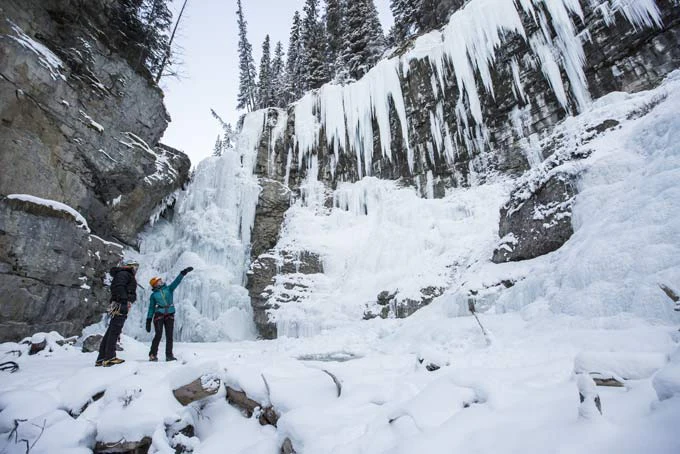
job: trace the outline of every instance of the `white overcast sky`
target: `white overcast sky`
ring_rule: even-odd
[[[239,75],[237,50],[238,34],[236,22],[236,0],[188,0],[187,8],[182,19],[178,41],[183,49],[182,80],[167,79],[160,82],[165,92],[165,103],[172,120],[162,140],[165,144],[185,151],[191,159],[194,166],[201,160],[211,154],[220,127],[210,114],[211,107],[226,121],[235,123],[239,115],[235,109]],[[293,15],[296,10],[302,11],[304,0],[241,0],[248,25],[248,37],[253,47],[255,62],[258,67],[261,53],[261,44],[268,33],[272,42],[272,52],[276,41],[282,41],[286,50]],[[389,8],[389,0],[375,0],[384,29],[388,29],[393,21]],[[182,0],[173,0],[173,7],[180,8]]]

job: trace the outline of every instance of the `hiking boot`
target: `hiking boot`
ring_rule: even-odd
[[[112,359],[103,361],[103,367],[108,367],[119,364],[120,364],[126,361],[125,360],[118,358],[114,358]]]
[[[96,360],[95,365],[95,367],[99,367],[103,365],[103,360]]]
[[[177,361],[177,358],[173,356],[167,356],[166,359],[167,362],[173,361]]]
[[[149,357],[149,361],[152,362],[156,362],[158,361],[158,357],[156,355],[150,354]]]

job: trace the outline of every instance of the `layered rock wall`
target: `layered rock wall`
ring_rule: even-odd
[[[87,228],[78,225],[75,218],[69,213],[28,201],[0,198],[0,341],[15,340],[28,336],[37,331],[45,332],[56,331],[68,336],[78,334],[82,327],[99,321],[108,304],[109,295],[106,288],[109,266],[122,258],[122,246],[105,241],[89,232]]]
[[[84,214],[93,230],[105,237],[112,237],[129,244],[135,244],[137,231],[147,222],[150,213],[167,195],[180,187],[187,177],[190,163],[184,154],[170,148],[155,148],[170,120],[163,103],[163,94],[143,68],[132,67],[123,49],[125,40],[114,39],[122,34],[113,21],[115,1],[24,1],[4,0],[0,5],[0,145],[0,166],[3,170],[0,194],[25,193],[65,203]]]
[[[0,8],[0,195],[25,194],[64,203],[83,215],[93,232],[105,239],[135,246],[138,231],[161,206],[171,202],[171,195],[183,186],[188,177],[190,162],[183,153],[158,143],[170,120],[163,104],[163,94],[139,62],[140,49],[131,45],[123,30],[117,2],[109,0],[1,0]],[[14,339],[36,330],[56,329],[65,335],[74,334],[86,324],[97,320],[109,299],[104,280],[106,270],[120,259],[120,250],[80,230],[62,215],[42,208],[3,199],[0,215],[0,237],[4,247],[0,260],[0,340]]]

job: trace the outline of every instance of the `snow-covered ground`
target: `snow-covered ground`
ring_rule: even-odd
[[[287,437],[299,453],[417,453],[422,452],[531,453],[680,453],[680,362],[678,318],[657,282],[676,284],[680,275],[680,145],[680,76],[676,73],[656,90],[635,95],[613,94],[595,103],[592,110],[564,124],[573,133],[604,116],[622,119],[620,127],[587,144],[595,151],[587,160],[569,164],[585,171],[574,207],[574,235],[559,251],[528,262],[494,265],[487,261],[495,240],[494,228],[486,225],[499,204],[497,194],[508,182],[487,188],[453,191],[442,201],[418,199],[412,191],[369,179],[337,190],[335,212],[322,212],[314,202],[313,180],[307,195],[289,214],[283,241],[324,254],[329,263],[327,280],[338,284],[336,299],[346,291],[348,304],[339,310],[319,299],[316,307],[302,305],[298,316],[341,318],[339,323],[323,325],[313,336],[265,341],[178,344],[175,351],[183,362],[147,363],[148,344],[124,337],[126,364],[107,368],[93,368],[96,354],[50,342],[48,350],[28,357],[27,346],[9,343],[0,345],[1,360],[15,360],[21,369],[13,374],[2,372],[0,384],[0,444],[3,453],[87,453],[97,442],[135,441],[153,436],[152,452],[174,452],[171,446],[181,440],[197,453],[277,453]],[[460,254],[468,260],[449,291],[407,319],[361,320],[339,314],[362,307],[361,293],[409,275],[426,261],[433,272],[453,255]],[[280,416],[277,426],[261,426],[255,417],[247,418],[226,402],[224,387],[214,396],[182,408],[170,391],[204,374],[212,374],[266,406],[271,404]],[[461,299],[467,289],[508,276],[521,279],[513,288],[485,295],[481,320],[489,334],[485,337],[473,317],[461,316]],[[625,379],[624,388],[598,388],[603,414],[579,404],[579,383],[583,393],[583,372]],[[493,205],[478,223],[460,206],[483,206],[474,200],[482,193]],[[422,255],[400,262],[389,241],[400,243],[408,254],[429,243]],[[337,231],[357,229],[350,237],[364,255],[345,249]],[[167,435],[186,423],[195,426],[195,438]],[[433,228],[440,233],[425,235],[429,215],[438,220],[450,215],[449,221]],[[445,246],[454,224],[467,233],[460,242]],[[399,203],[421,214],[413,219],[400,214]],[[340,396],[327,370],[342,384]],[[84,408],[87,401],[104,390],[103,397]],[[627,114],[650,111],[638,119]],[[358,277],[373,270],[370,281]],[[408,289],[408,279],[398,283]]]
[[[14,374],[3,374],[0,389],[0,449],[7,453],[25,453],[25,443],[14,441],[26,439],[34,445],[30,453],[83,452],[95,442],[133,441],[153,435],[153,452],[173,452],[165,430],[180,420],[195,426],[197,439],[191,440],[196,453],[277,453],[285,438],[289,437],[298,453],[416,453],[420,452],[535,453],[680,453],[680,438],[675,427],[680,416],[680,394],[659,402],[651,376],[677,345],[677,328],[650,323],[632,316],[589,318],[560,315],[527,317],[520,313],[481,316],[482,322],[495,339],[489,347],[475,321],[469,317],[443,317],[433,305],[405,320],[373,320],[313,337],[231,343],[178,344],[175,351],[183,363],[147,363],[147,345],[126,337],[123,342],[127,363],[109,368],[93,368],[96,353],[83,354],[73,346],[16,358],[22,370]],[[172,397],[171,390],[206,373],[218,374],[227,385],[243,390],[264,405],[271,404],[281,414],[277,428],[260,425],[256,418],[247,418],[226,402],[224,387],[217,395],[184,408]],[[619,368],[634,376],[623,388],[598,388],[604,416],[587,419],[579,418],[579,397],[574,369],[577,354],[587,354],[591,367]],[[74,419],[65,412],[77,414],[91,397],[104,390],[105,394]],[[678,354],[670,381],[678,393]],[[341,396],[323,368],[336,376],[342,385]],[[8,357],[7,350],[21,347],[3,343],[3,359]],[[442,368],[431,373],[425,367],[434,362]],[[16,433],[9,435],[18,420]],[[266,377],[269,393],[261,377]]]
[[[322,258],[325,274],[303,277],[311,290],[306,299],[284,306],[276,313],[281,339],[256,342],[243,280],[258,188],[251,170],[265,116],[260,112],[247,116],[238,151],[202,162],[188,191],[178,196],[173,224],[162,220],[142,236],[140,283],[157,273],[169,279],[185,265],[196,269],[177,290],[178,338],[199,340],[229,339],[235,342],[176,344],[177,363],[147,363],[148,337],[142,329],[148,294],[142,294],[127,324],[124,342],[126,363],[110,368],[93,368],[96,354],[50,342],[48,350],[29,357],[26,344],[0,344],[0,361],[17,361],[20,371],[0,374],[0,453],[87,453],[98,441],[110,443],[153,437],[151,452],[173,453],[172,444],[181,440],[197,453],[277,453],[287,437],[298,453],[561,453],[676,454],[680,451],[680,334],[677,330],[680,317],[657,284],[680,287],[680,72],[675,72],[656,90],[635,94],[614,93],[593,102],[582,115],[567,119],[554,133],[572,139],[570,151],[591,151],[590,157],[548,170],[538,161],[524,179],[546,172],[573,172],[581,175],[573,209],[574,235],[562,248],[548,255],[520,263],[492,264],[489,257],[497,243],[498,210],[516,182],[500,178],[483,186],[452,190],[441,200],[418,198],[415,190],[370,178],[341,186],[330,195],[314,178],[305,182],[301,197],[287,214],[279,245],[282,250],[315,252]],[[213,396],[184,408],[173,398],[172,389],[208,373],[279,413],[278,427],[260,425],[256,417],[248,418],[226,402],[224,386]],[[412,297],[425,286],[444,287],[446,293],[407,319],[361,320],[364,309],[383,289]],[[589,405],[591,382],[582,373],[624,379],[624,388],[595,388],[601,397],[602,416]],[[583,132],[607,119],[620,122],[617,127],[584,144]],[[483,334],[476,320],[466,314],[468,291],[477,290]],[[195,438],[167,436],[186,423],[195,426]],[[494,285],[505,279],[517,281],[511,289]],[[322,201],[326,194],[335,200],[331,210]],[[553,1],[551,5],[574,5],[578,2]],[[292,321],[308,328],[291,330]],[[331,375],[342,384],[340,396]],[[540,138],[528,138],[528,149]],[[587,394],[582,406],[579,389]]]

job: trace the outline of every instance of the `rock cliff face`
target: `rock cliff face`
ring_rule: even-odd
[[[163,94],[143,68],[136,68],[134,51],[127,45],[116,15],[117,2],[106,0],[87,1],[83,0],[3,0],[0,4],[0,166],[0,195],[27,194],[64,203],[81,213],[97,236],[135,245],[137,233],[162,203],[187,180],[190,162],[182,152],[157,144],[170,120],[163,104]],[[12,233],[2,232],[9,253],[20,255],[25,252],[24,241],[52,253],[52,242],[58,242],[60,268],[73,271],[60,276],[42,275],[42,257],[33,257],[37,262],[17,265],[3,253],[0,276],[2,317],[0,324],[10,320],[26,325],[13,331],[17,336],[36,327],[55,326],[65,335],[73,333],[100,312],[107,297],[103,292],[102,271],[118,259],[120,253],[102,255],[108,245],[90,246],[98,241],[81,233],[71,235],[67,221],[46,212],[3,201],[2,222]],[[76,315],[85,296],[73,286],[82,275],[80,265],[97,276],[85,313]],[[16,301],[8,299],[7,288],[32,294]],[[50,225],[65,237],[58,238],[41,224]],[[93,265],[90,252],[103,260],[101,264]],[[18,301],[28,305],[17,313]],[[8,331],[3,330],[2,340],[9,338]]]
[[[108,291],[103,284],[110,266],[122,258],[122,246],[102,240],[77,224],[73,216],[68,213],[28,201],[3,198],[0,202],[0,299],[0,341],[14,340],[28,336],[37,331],[48,332],[53,330],[68,335],[77,334],[83,326],[97,322],[108,305]]]
[[[635,91],[652,88],[680,64],[680,10],[672,0],[659,0],[650,10],[634,2],[536,2],[528,8],[508,1],[508,11],[496,11],[488,21],[474,22],[481,13],[474,2],[446,2],[454,16],[444,30],[424,35],[372,70],[364,79],[346,87],[326,86],[308,95],[286,111],[270,109],[264,130],[256,169],[266,188],[278,184],[292,193],[278,200],[274,211],[269,202],[258,207],[253,243],[267,247],[254,247],[249,286],[261,334],[272,337],[275,305],[262,283],[276,280],[269,258],[273,252],[286,255],[274,246],[279,232],[270,227],[280,224],[287,201],[302,196],[305,178],[311,177],[334,189],[341,181],[357,181],[367,174],[416,186],[423,197],[442,197],[446,188],[478,185],[502,176],[515,178],[549,158],[565,144],[543,141],[561,120],[585,107],[593,99],[614,91]],[[501,213],[501,244],[492,259],[497,262],[528,259],[556,250],[571,236],[571,204],[577,190],[578,174],[518,181],[518,186]],[[617,125],[606,123],[592,126],[594,134]],[[586,156],[561,154],[559,159],[581,159]],[[414,309],[428,303],[413,302]],[[394,311],[407,316],[411,311]]]

